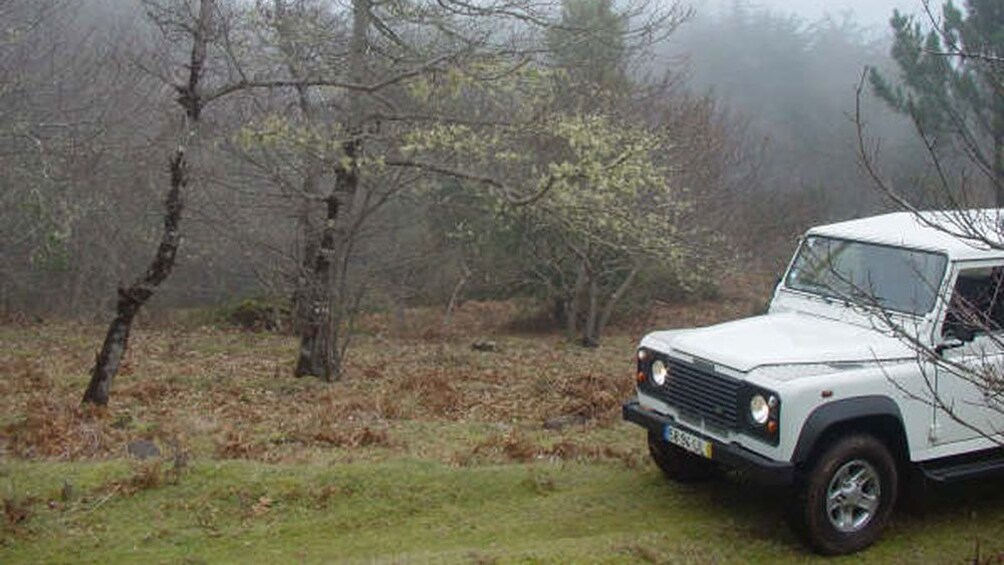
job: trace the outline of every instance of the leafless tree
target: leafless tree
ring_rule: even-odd
[[[522,119],[532,124],[534,116],[521,117],[499,113],[478,114],[473,98],[454,105],[435,98],[416,96],[417,88],[435,92],[445,79],[483,86],[505,81],[534,61],[543,46],[532,35],[545,25],[556,25],[555,11],[546,4],[515,2],[472,4],[457,2],[424,3],[409,11],[394,3],[380,4],[359,0],[343,13],[327,10],[313,2],[272,2],[265,14],[274,29],[271,40],[287,74],[279,78],[261,78],[250,73],[232,88],[260,90],[296,85],[300,132],[311,132],[292,154],[277,159],[278,153],[247,155],[262,173],[279,182],[298,203],[300,259],[295,262],[294,310],[301,343],[296,375],[316,375],[330,381],[339,378],[353,312],[362,294],[351,289],[359,242],[373,218],[407,187],[415,186],[424,177],[449,177],[486,186],[513,204],[532,204],[544,194],[557,178],[527,188],[506,182],[506,176],[457,165],[454,160],[428,160],[400,152],[410,132],[446,123],[489,130],[501,124],[511,127]],[[629,32],[635,36],[658,33],[660,25],[676,21],[682,14],[674,4],[669,10],[657,10]],[[292,181],[278,172],[294,170],[299,180]],[[326,51],[332,40],[340,49]],[[291,157],[300,164],[289,168]]]
[[[184,12],[163,9],[154,4],[150,5],[151,12],[167,35],[181,33],[190,39],[191,47],[186,80],[175,85],[178,103],[183,109],[182,121],[176,147],[168,162],[169,186],[165,199],[164,226],[155,256],[144,274],[129,286],[119,288],[115,317],[110,324],[102,347],[96,359],[89,384],[83,397],[84,402],[100,405],[107,404],[112,383],[127,348],[133,322],[138,312],[173,269],[181,240],[181,222],[186,192],[190,181],[190,168],[189,151],[196,139],[198,124],[205,105],[202,82],[208,55],[208,50],[216,29],[214,22],[218,9],[215,0],[200,0],[191,20]]]
[[[1003,430],[996,424],[1004,413],[1000,352],[1004,350],[1004,292],[1004,278],[1001,267],[988,268],[960,268],[951,287],[934,289],[947,307],[942,334],[934,344],[919,338],[872,299],[865,288],[857,292],[856,301],[877,320],[882,330],[893,332],[916,352],[926,383],[922,390],[903,390],[909,397],[930,405],[935,411],[973,435],[988,438],[1000,444]],[[938,212],[925,212],[912,197],[912,191],[889,180],[882,170],[882,142],[869,137],[863,109],[867,70],[857,86],[854,120],[857,131],[859,161],[879,192],[897,207],[911,213],[921,225],[942,232],[975,248],[990,251],[1004,251],[1004,210],[980,209],[984,202],[999,201],[1000,168],[979,146],[985,124],[975,123],[964,117],[969,111],[965,108],[952,108],[948,99],[941,101],[949,106],[937,109],[951,115],[951,135],[962,141],[961,151],[947,150],[941,137],[945,132],[935,130],[919,108],[908,113],[927,160],[928,172],[919,180],[928,184],[946,208]],[[987,42],[988,52],[967,52],[942,20],[936,17],[929,3],[925,2],[926,13],[935,37],[941,37],[946,48],[930,48],[917,54],[950,68],[962,61],[972,61],[981,66],[980,77],[999,98],[1004,91],[1004,67],[994,56]],[[969,37],[970,45],[978,44],[977,37]]]

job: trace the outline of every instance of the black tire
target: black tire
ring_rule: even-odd
[[[839,555],[853,553],[871,545],[881,536],[896,500],[898,481],[896,462],[885,444],[871,435],[855,434],[835,441],[826,447],[812,462],[808,473],[797,484],[792,508],[789,514],[793,527],[817,553],[827,555]]]
[[[667,478],[675,482],[688,483],[706,481],[716,476],[718,470],[712,461],[691,453],[675,445],[665,442],[657,433],[649,432],[648,439],[649,450],[653,460]]]

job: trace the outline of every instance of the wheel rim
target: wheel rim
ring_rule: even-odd
[[[878,511],[881,498],[881,487],[879,475],[875,469],[869,462],[855,459],[846,463],[834,473],[827,490],[826,505],[827,515],[832,525],[839,531],[847,533],[858,532],[867,526]]]

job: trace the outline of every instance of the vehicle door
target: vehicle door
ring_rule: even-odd
[[[933,390],[932,423],[929,435],[930,444],[941,445],[980,439],[1004,432],[1004,316],[1004,261],[982,262],[959,263],[940,329],[941,337],[940,347],[942,362],[937,363],[932,379],[927,380]]]

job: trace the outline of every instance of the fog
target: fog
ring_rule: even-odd
[[[867,65],[896,72],[889,58],[888,17],[894,8],[916,13],[919,0],[761,1],[716,0],[702,5],[662,43],[638,50],[571,45],[563,58],[539,54],[552,45],[546,33],[529,34],[526,57],[506,62],[518,70],[528,60],[545,70],[565,64],[568,75],[606,93],[600,98],[583,97],[581,85],[560,85],[538,109],[556,123],[579,114],[600,114],[614,146],[623,145],[625,132],[657,126],[668,148],[651,169],[669,172],[665,182],[684,200],[672,227],[686,232],[676,272],[638,274],[636,304],[715,288],[691,281],[691,261],[701,265],[742,257],[743,267],[776,269],[790,251],[792,237],[814,224],[876,213],[889,207],[859,167],[854,124],[855,87]],[[32,32],[0,44],[0,77],[13,86],[0,94],[0,239],[14,242],[0,248],[0,310],[102,315],[113,304],[115,285],[141,271],[157,240],[172,132],[178,117],[175,95],[188,51],[184,10],[160,14],[175,31],[162,37],[136,3],[95,0],[77,3],[0,0]],[[439,164],[420,172],[400,155],[416,149],[412,138],[430,134],[424,111],[447,124],[483,111],[504,122],[543,98],[500,82],[442,102],[431,94],[434,87],[458,93],[443,77],[482,68],[473,61],[402,87],[387,80],[387,96],[366,103],[401,107],[401,123],[391,127],[372,118],[374,162],[404,163],[389,181],[372,172],[373,186],[390,192],[359,239],[351,260],[370,269],[345,280],[366,287],[370,304],[452,303],[469,296],[504,298],[535,292],[561,304],[553,281],[533,279],[542,269],[530,259],[562,268],[563,284],[578,284],[573,259],[547,256],[554,236],[517,229],[520,221],[540,225],[521,216],[501,225],[483,179],[532,187],[542,183],[533,172],[577,163],[546,161],[573,145],[524,123],[508,140],[483,131],[484,140],[506,144],[477,154],[517,156],[527,165],[488,163],[453,175],[431,174],[471,165],[465,140],[450,140],[448,152],[429,142],[428,157]],[[162,305],[197,306],[263,295],[288,300],[294,293],[326,212],[318,192],[334,187],[330,163],[340,163],[338,144],[322,144],[323,155],[301,146],[303,134],[286,133],[280,145],[263,124],[306,123],[304,131],[337,132],[340,121],[354,118],[343,103],[348,94],[304,85],[302,99],[283,89],[233,89],[237,95],[215,102],[206,115],[204,148],[195,166],[178,268],[159,296]],[[303,27],[302,50],[283,51],[286,21],[255,3],[230,0],[214,40],[207,90],[251,75],[285,77],[300,64],[336,78],[345,73],[345,14],[330,11],[329,1],[279,2],[296,10],[313,10],[288,24]],[[909,188],[911,176],[924,172],[913,134],[907,121],[865,94],[869,134],[883,139],[885,169]],[[615,68],[583,73],[581,62],[613,53],[625,67],[645,70],[629,78]],[[395,55],[372,65],[373,80],[412,60]],[[528,24],[492,21],[460,22],[495,29],[515,29]],[[617,279],[611,275],[597,289],[614,295]],[[603,255],[603,261],[631,256],[619,247]],[[511,249],[536,247],[541,256],[526,258]],[[412,40],[420,34],[410,22],[397,22]],[[519,52],[496,48],[493,58],[516,57]],[[656,11],[672,4],[653,0],[644,6]],[[164,0],[150,5],[186,6],[182,1]],[[402,39],[389,33],[391,49]],[[447,50],[451,41],[427,46]]]
[[[788,209],[789,213],[764,213],[765,228],[778,234],[774,241],[785,242],[784,233],[795,234],[811,221],[838,220],[865,215],[882,209],[885,203],[858,165],[857,131],[852,119],[855,109],[855,90],[866,67],[877,67],[895,75],[895,66],[889,58],[890,34],[886,16],[895,8],[909,9],[912,3],[903,0],[874,3],[852,1],[817,3],[778,0],[761,3],[720,1],[711,9],[698,10],[694,18],[679,29],[662,52],[662,59],[682,74],[690,91],[712,97],[746,128],[747,141],[761,149],[756,188],[751,185],[749,206]],[[913,185],[907,177],[918,170],[914,156],[919,154],[909,123],[864,90],[863,111],[872,135],[882,139],[891,173],[904,175],[903,184]]]
[[[752,4],[785,14],[791,14],[805,20],[814,21],[826,16],[839,17],[849,15],[864,26],[877,32],[884,32],[890,16],[895,8],[905,13],[916,13],[922,10],[921,0],[761,0]],[[695,6],[699,12],[708,11],[718,11],[735,3],[734,0],[715,0]]]

